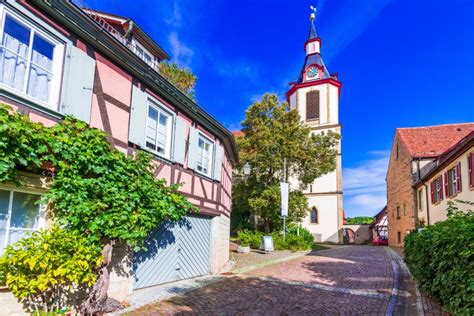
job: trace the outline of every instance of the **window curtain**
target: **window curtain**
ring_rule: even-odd
[[[46,102],[48,101],[50,88],[52,77],[52,52],[54,48],[53,46],[41,39],[35,36],[33,47],[27,94],[28,94],[42,101]],[[49,57],[41,53],[40,50],[46,50],[46,54],[50,55]],[[40,47],[36,47],[37,42],[39,42]]]
[[[25,79],[27,63],[28,45],[22,42],[6,33],[4,33],[0,55],[0,70],[1,82],[11,87],[22,91]]]

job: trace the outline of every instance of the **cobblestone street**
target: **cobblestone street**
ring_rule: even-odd
[[[368,246],[349,246],[315,252],[292,260],[267,266],[262,268],[237,275],[232,275],[214,283],[168,299],[144,306],[130,314],[132,315],[170,315],[181,314],[242,315],[416,315],[420,313],[414,286],[398,255],[389,248]],[[434,311],[431,315],[439,314]]]

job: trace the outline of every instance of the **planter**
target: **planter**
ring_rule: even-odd
[[[246,254],[250,252],[250,246],[238,246],[237,251],[239,253],[241,253]]]

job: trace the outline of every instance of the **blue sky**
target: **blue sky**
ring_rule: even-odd
[[[245,109],[265,92],[274,92],[283,97],[288,88],[288,83],[296,79],[304,60],[303,44],[308,34],[310,5],[317,5],[316,29],[323,42],[322,56],[330,72],[338,72],[343,83],[340,106],[340,120],[343,126],[342,134],[344,205],[347,216],[374,215],[385,203],[385,176],[389,152],[395,128],[474,121],[474,1],[468,0],[439,1],[435,0],[366,0],[272,1],[234,0],[222,1],[184,0],[164,1],[76,0],[88,7],[130,17],[164,48],[178,64],[191,68],[198,78],[196,93],[198,103],[231,130],[238,129],[243,118]]]

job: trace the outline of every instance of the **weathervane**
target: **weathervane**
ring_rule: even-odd
[[[315,19],[316,14],[317,12],[317,8],[312,5],[311,4],[310,8],[312,12],[311,11],[310,18],[310,19],[312,23]]]

